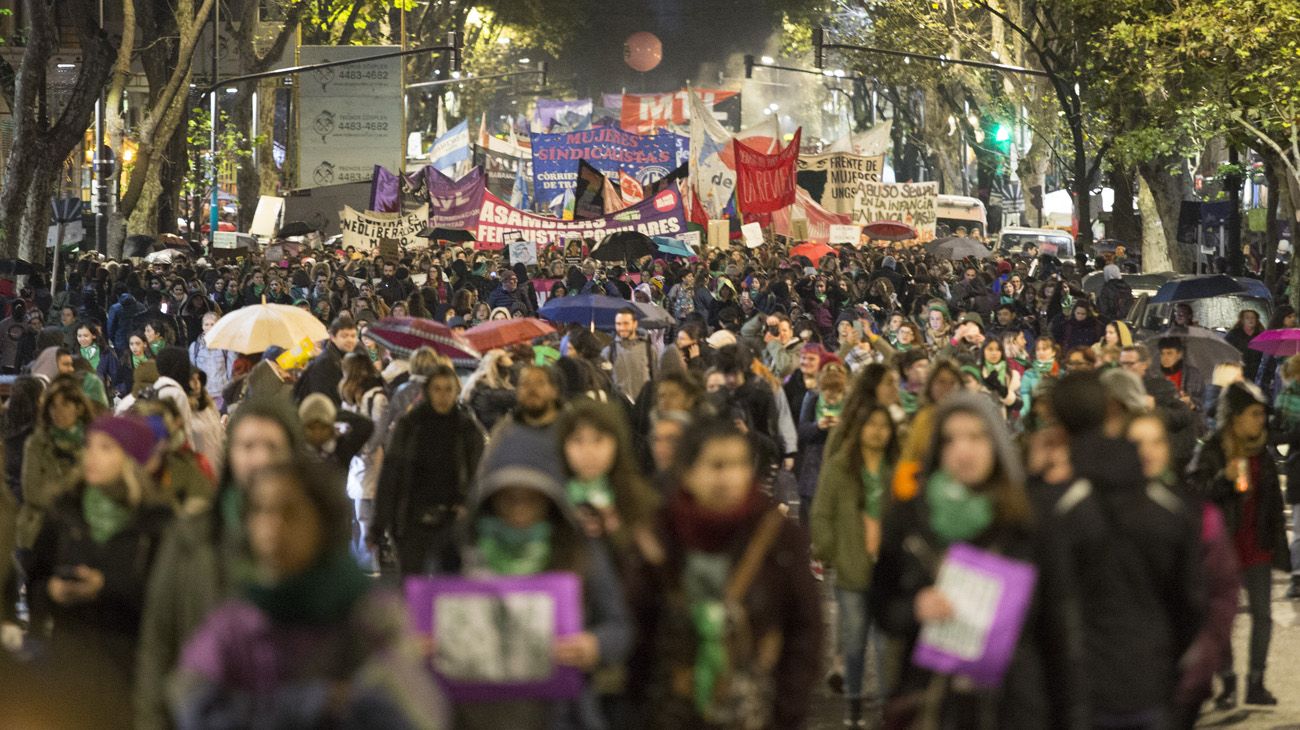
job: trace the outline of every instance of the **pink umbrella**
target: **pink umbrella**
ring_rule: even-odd
[[[477,351],[482,352],[530,341],[538,337],[553,333],[557,330],[550,323],[534,318],[515,318],[511,319],[493,320],[484,322],[466,331],[465,338]]]
[[[456,334],[445,324],[429,319],[406,317],[388,317],[371,326],[363,333],[400,357],[405,357],[422,346],[429,346],[438,353],[449,358],[457,365],[473,367],[482,357],[467,340]]]
[[[1248,347],[1266,354],[1277,356],[1288,356],[1300,354],[1300,328],[1267,330],[1261,333],[1251,340]]]

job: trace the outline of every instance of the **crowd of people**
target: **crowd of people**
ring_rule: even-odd
[[[1226,337],[1242,356],[1201,373],[1185,355],[1192,308],[1177,306],[1166,333],[1140,343],[1124,319],[1130,299],[1118,261],[999,255],[953,262],[914,248],[840,250],[814,261],[771,247],[614,265],[547,250],[536,265],[505,264],[500,253],[451,246],[385,260],[376,254],[307,251],[292,260],[148,264],[86,257],[50,288],[34,276],[0,311],[0,370],[10,375],[2,427],[6,489],[0,492],[0,587],[6,724],[24,727],[299,727],[796,728],[808,724],[816,692],[841,696],[846,727],[1190,728],[1204,708],[1277,704],[1267,687],[1272,570],[1295,574],[1288,597],[1300,599],[1300,542],[1288,544],[1283,504],[1300,504],[1300,479],[1278,480],[1300,466],[1300,360],[1260,356],[1247,346],[1265,328],[1296,327],[1295,310],[1280,304],[1266,324],[1250,309]],[[551,658],[585,677],[577,698],[451,702],[428,669],[438,644],[412,630],[397,581],[423,575],[526,576],[561,571],[582,579],[582,631],[555,638]],[[923,631],[953,619],[956,602],[937,585],[946,552],[959,543],[1033,566],[1037,576],[1008,667],[993,688],[912,661]],[[488,320],[534,316],[549,299],[594,293],[626,300],[609,333],[580,324],[485,354],[472,370],[429,347],[395,354],[368,334],[386,316],[434,318],[457,332]],[[291,366],[283,347],[243,354],[210,347],[205,336],[224,315],[261,302],[304,307],[327,325],[328,337],[305,367]],[[1234,662],[1230,638],[1242,587],[1249,607],[1249,658]],[[1085,294],[1080,279],[1097,267],[1107,282],[1098,296]],[[648,327],[637,303],[660,306],[669,317]]]

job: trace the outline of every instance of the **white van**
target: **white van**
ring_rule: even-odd
[[[1055,229],[1044,229],[1013,227],[1005,227],[1000,230],[998,248],[1003,253],[1017,254],[1022,253],[1029,244],[1035,246],[1040,254],[1052,255],[1064,262],[1073,262],[1075,258],[1074,239],[1069,233]]]
[[[977,198],[963,196],[939,194],[937,198],[936,209],[936,237],[942,238],[947,235],[955,235],[958,227],[964,227],[971,237],[983,238],[987,231],[987,213],[984,204]]]

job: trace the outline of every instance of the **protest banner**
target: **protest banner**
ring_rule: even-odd
[[[420,241],[418,234],[426,226],[430,207],[426,204],[414,211],[402,214],[390,213],[360,212],[347,205],[339,215],[340,227],[342,231],[344,247],[352,246],[359,250],[372,250],[379,246],[381,239],[396,239],[408,246],[417,245]]]
[[[893,147],[892,132],[893,120],[886,120],[861,133],[846,135],[830,145],[825,152],[846,152],[863,156],[882,156],[892,151]]]
[[[769,213],[789,206],[795,202],[795,173],[802,128],[796,130],[789,145],[774,154],[767,154],[749,147],[739,140],[733,142],[736,165],[736,196],[737,208],[744,214],[754,214]]]
[[[458,180],[454,180],[431,166],[425,167],[430,214],[428,223],[430,227],[457,230],[474,230],[477,226],[479,212],[486,187],[483,168],[477,166]]]
[[[722,217],[735,192],[735,163],[731,148],[732,134],[713,118],[699,94],[691,93],[688,100],[691,107],[688,182],[687,188],[694,197],[689,204],[703,212],[705,219]],[[770,154],[779,148],[780,131],[777,119],[773,116],[735,135],[735,139],[741,139],[752,149]]]
[[[538,98],[535,104],[530,126],[531,131],[535,133],[549,133],[573,131],[583,129],[591,125],[593,106],[591,99],[577,100],[569,100]]]
[[[857,225],[832,224],[829,228],[828,244],[833,245],[855,245],[859,242],[861,234],[861,226]]]
[[[884,162],[884,156],[868,157],[846,153],[832,153],[808,156],[801,155],[798,160],[797,183],[802,187],[827,210],[836,213],[851,213],[857,205],[862,193],[862,183],[880,183]]]
[[[772,213],[774,230],[777,234],[797,240],[823,243],[828,243],[831,226],[851,224],[852,216],[848,214],[831,213],[822,207],[801,187],[797,187],[795,205]]]
[[[499,250],[515,239],[506,237],[508,233],[518,232],[523,239],[544,244],[560,243],[576,238],[591,238],[599,240],[610,234],[622,231],[636,231],[648,236],[673,236],[686,230],[686,222],[680,194],[674,189],[669,189],[625,209],[590,220],[566,220],[538,215],[515,209],[490,193],[486,193],[480,213],[476,247],[483,250]]]
[[[923,242],[934,238],[938,189],[938,182],[912,183],[864,183],[860,184],[862,193],[853,211],[853,223],[864,224],[885,220],[899,221],[912,226],[918,232],[918,240]]]
[[[582,632],[581,583],[575,574],[558,572],[524,576],[469,578],[446,576],[410,578],[405,585],[406,604],[416,631],[431,637],[438,649],[431,663],[451,698],[460,702],[577,697],[585,684],[580,670],[555,664],[552,651],[556,638]]]
[[[668,133],[640,135],[609,127],[602,127],[568,133],[531,135],[534,194],[538,200],[548,201],[572,188],[577,183],[578,161],[583,160],[605,174],[627,174],[643,185],[667,176],[685,161],[689,142],[685,137]]]
[[[622,128],[627,131],[644,134],[652,133],[656,130],[671,125],[685,125],[695,112],[690,103],[690,89],[673,92],[642,94],[622,94],[620,103]],[[698,94],[707,115],[721,126],[732,130],[739,129],[740,92],[712,89],[695,89],[694,93]],[[728,102],[727,109],[717,109],[721,102]],[[724,113],[724,119],[717,119],[716,113]],[[730,107],[734,103],[735,112],[733,117]]]
[[[742,239],[748,248],[758,248],[764,244],[764,236],[762,226],[758,223],[747,223],[741,226]]]
[[[395,170],[402,164],[406,141],[403,132],[402,59],[358,60],[399,49],[393,46],[301,46],[297,62],[304,64],[346,60],[359,61],[350,65],[321,69],[299,76],[296,84],[297,150],[298,187],[305,188],[371,179],[374,165],[379,164]]]

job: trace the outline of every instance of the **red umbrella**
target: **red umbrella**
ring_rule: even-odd
[[[898,221],[876,221],[863,226],[863,232],[870,240],[899,241],[914,239],[917,237],[917,232],[911,225]]]
[[[531,341],[535,338],[556,332],[555,327],[543,320],[532,318],[517,318],[494,320],[484,322],[466,331],[465,338],[477,351],[482,352]]]
[[[449,358],[457,365],[473,367],[482,357],[467,340],[456,334],[445,324],[429,319],[406,317],[388,317],[372,325],[363,333],[400,357],[406,357],[415,350],[424,346],[432,347],[436,352]]]
[[[807,242],[794,247],[789,252],[790,257],[805,256],[816,265],[820,260],[824,256],[835,253],[835,249],[826,244],[817,242]]]

